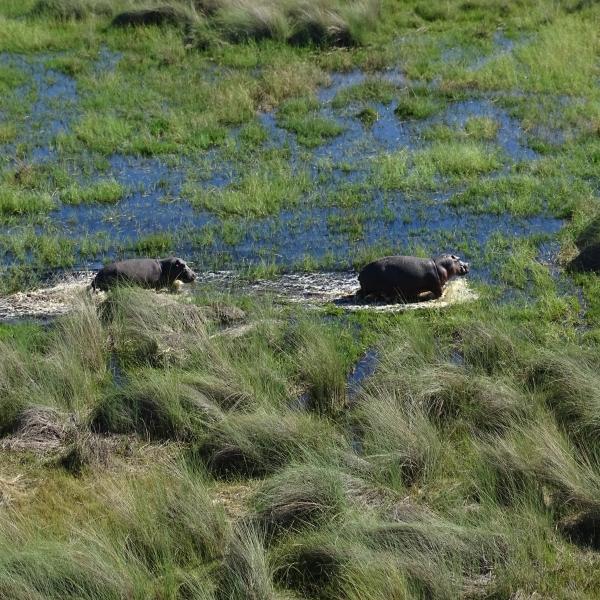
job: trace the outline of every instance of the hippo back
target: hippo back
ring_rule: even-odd
[[[128,284],[137,285],[142,287],[153,288],[159,287],[161,280],[161,267],[158,260],[150,259],[128,259],[130,260],[118,261],[107,265],[100,270],[96,276],[92,284],[95,289],[105,290],[117,284]]]
[[[409,256],[388,256],[369,263],[360,272],[358,277],[361,287],[361,293],[366,294],[398,295],[406,297],[413,297],[422,292],[435,289],[439,282],[436,265],[433,260]]]

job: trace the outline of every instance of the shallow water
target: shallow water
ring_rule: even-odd
[[[75,163],[72,174],[83,184],[102,178],[114,178],[129,190],[125,198],[115,206],[91,205],[61,206],[49,216],[61,234],[76,240],[98,236],[109,240],[107,253],[78,260],[78,268],[94,268],[148,234],[169,232],[173,236],[176,252],[195,260],[197,269],[204,269],[215,255],[233,265],[267,260],[288,268],[308,257],[324,261],[336,268],[347,268],[351,257],[363,248],[381,245],[403,254],[422,250],[434,254],[449,251],[460,254],[473,264],[473,278],[491,282],[493,267],[478,260],[489,237],[497,233],[520,236],[543,232],[553,235],[563,223],[547,215],[524,219],[506,215],[473,215],[448,205],[451,192],[435,192],[413,199],[400,192],[384,194],[374,190],[357,209],[346,209],[324,204],[326,194],[343,183],[364,181],[369,174],[368,161],[372,156],[401,149],[415,150],[429,145],[422,133],[433,125],[442,123],[460,129],[470,117],[489,117],[500,123],[496,144],[506,156],[505,169],[513,162],[533,160],[538,155],[526,145],[521,125],[489,97],[451,103],[441,113],[420,121],[400,121],[393,112],[397,104],[367,103],[377,111],[379,119],[368,128],[355,116],[362,103],[334,109],[331,102],[340,91],[366,80],[364,72],[333,73],[330,85],[317,91],[321,106],[318,113],[342,123],[345,132],[314,149],[300,147],[295,135],[278,126],[274,112],[258,115],[269,134],[268,147],[289,148],[291,167],[307,169],[318,183],[317,193],[302,200],[297,207],[283,209],[279,214],[259,219],[232,219],[239,232],[237,243],[226,243],[215,229],[214,241],[205,249],[193,242],[202,227],[220,224],[217,216],[205,211],[195,210],[181,193],[187,175],[201,169],[203,186],[226,186],[232,179],[232,161],[223,159],[218,149],[204,153],[201,166],[183,158],[174,165],[155,157],[109,156],[107,170],[88,175]],[[68,131],[79,115],[76,82],[69,76],[44,68],[50,55],[31,57],[3,54],[0,60],[24,70],[32,79],[22,90],[23,95],[34,85],[38,94],[20,142],[30,139],[35,142],[31,162],[52,160],[56,156],[51,143],[58,133]],[[94,67],[99,71],[115,69],[120,56],[103,49]],[[376,75],[401,87],[405,82],[401,71],[392,69]],[[334,165],[327,181],[317,180],[323,161]],[[354,169],[339,168],[342,162]]]
[[[46,62],[53,56],[46,54],[25,57],[17,54],[0,53],[0,64],[16,68],[23,72],[29,80],[16,90],[17,96],[25,102],[27,97],[32,94],[35,98],[26,118],[20,125],[19,135],[15,143],[4,145],[3,152],[7,156],[14,155],[17,144],[32,144],[31,161],[42,162],[55,157],[50,144],[59,133],[68,131],[72,123],[78,114],[78,97],[76,83],[74,79],[58,71],[46,68]]]
[[[373,375],[379,362],[379,353],[374,349],[369,349],[357,362],[354,367],[347,380],[348,392],[348,397],[351,402],[359,392],[365,380]]]

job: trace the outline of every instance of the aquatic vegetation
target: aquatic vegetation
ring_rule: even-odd
[[[72,185],[61,191],[60,198],[62,202],[75,205],[83,203],[94,203],[113,204],[122,199],[126,192],[123,186],[113,179],[96,182],[90,186],[82,187],[76,184]]]
[[[597,26],[600,6],[595,2],[383,1],[166,0],[156,3],[109,0],[6,0],[1,3],[0,121],[0,310],[42,301],[53,281],[123,257],[181,255],[203,276],[178,293],[121,287],[98,295],[75,283],[70,313],[41,322],[0,323],[0,596],[14,598],[301,598],[348,599],[590,596],[600,585],[597,553],[600,476],[598,460],[600,289],[596,273],[569,273],[560,268],[597,237],[599,137]],[[477,294],[469,301],[440,309],[424,303],[411,311],[347,310],[359,267],[388,253],[432,256],[451,251],[472,263],[467,283]]]

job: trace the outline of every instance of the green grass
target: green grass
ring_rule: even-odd
[[[482,179],[451,199],[451,203],[457,207],[468,206],[470,211],[502,215],[508,213],[518,216],[524,217],[542,213],[549,213],[559,218],[570,217],[578,206],[583,206],[591,197],[591,190],[585,186],[570,187],[563,178],[545,179],[526,174],[491,179]]]
[[[442,175],[458,177],[467,177],[492,171],[500,167],[500,153],[496,150],[491,150],[484,146],[474,143],[455,143],[449,144],[435,143],[431,147],[415,153],[414,160],[416,169],[433,169]]]
[[[256,170],[251,169],[236,182],[221,188],[213,187],[201,188],[191,183],[187,185],[183,192],[184,198],[188,199],[194,207],[201,208],[220,215],[235,215],[251,217],[262,216],[276,213],[283,208],[293,206],[299,202],[302,196],[310,190],[311,184],[308,174],[303,171],[293,172],[283,160],[276,158],[274,160],[258,165]]]
[[[322,145],[327,139],[336,137],[344,131],[344,127],[339,124],[334,120],[318,116],[309,115],[307,116],[295,116],[285,117],[281,122],[281,126],[297,135],[298,142],[303,145],[310,148]]]
[[[404,120],[409,119],[424,119],[433,115],[440,111],[441,107],[440,103],[434,98],[419,94],[420,95],[405,94],[400,97],[397,105],[394,111],[398,118]]]
[[[477,140],[494,140],[497,135],[499,127],[499,123],[488,117],[472,117],[467,120],[465,124],[465,132],[469,138]]]
[[[598,472],[588,447],[597,443],[593,346],[582,350],[577,341],[559,341],[563,324],[505,306],[499,309],[476,304],[435,317],[427,312],[331,322],[307,314],[301,327],[281,320],[282,310],[251,299],[249,312],[262,328],[233,340],[218,336],[207,313],[176,298],[160,300],[154,292],[123,289],[109,297],[100,314],[88,302],[47,331],[3,333],[2,427],[27,439],[18,427],[27,414],[20,398],[77,414],[78,427],[131,436],[127,453],[104,456],[114,465],[106,472],[88,434],[78,442],[86,460],[78,476],[46,464],[44,498],[31,497],[17,509],[22,516],[10,531],[21,536],[19,546],[8,544],[7,529],[0,530],[3,587],[58,597],[75,581],[83,597],[98,598],[100,588],[118,597],[126,587],[145,595],[150,586],[166,594],[175,587],[200,585],[222,597],[277,597],[284,589],[312,597],[325,590],[328,596],[383,598],[392,589],[416,599],[425,590],[444,598],[475,582],[482,561],[497,574],[484,585],[489,594],[516,585],[544,589],[565,585],[562,568],[577,591],[589,581],[576,566],[579,549],[567,541],[575,519],[597,506]],[[356,323],[376,343],[381,361],[352,406],[340,412],[336,398],[343,396]],[[307,388],[314,415],[289,408],[287,396]],[[126,379],[114,389],[106,356],[114,352]],[[524,568],[523,561],[561,567],[552,574]],[[236,373],[251,374],[247,392],[236,391]],[[186,460],[187,468],[155,457],[167,452]],[[107,582],[93,574],[99,568],[113,575]],[[462,363],[449,363],[450,352],[461,354]]]
[[[0,214],[5,218],[13,216],[44,214],[49,212],[56,206],[52,197],[48,194],[22,190],[3,184],[0,188]]]
[[[71,185],[60,193],[60,199],[63,203],[75,205],[94,203],[109,204],[114,204],[120,201],[126,195],[126,189],[114,179],[99,181],[89,186],[83,187],[77,184]]]
[[[361,83],[346,88],[337,93],[332,102],[332,106],[336,108],[340,108],[352,103],[377,102],[385,104],[391,103],[398,88],[396,84],[387,81],[383,79],[370,78]]]
[[[0,596],[10,598],[352,599],[357,600],[524,596],[594,598],[599,587],[597,521],[600,484],[598,365],[600,315],[598,274],[566,274],[538,255],[541,242],[559,248],[559,265],[596,237],[599,156],[597,2],[380,2],[258,2],[164,3],[170,21],[157,26],[110,27],[113,15],[156,5],[112,0],[5,0],[0,7],[3,49],[75,79],[79,101],[72,127],[52,140],[48,156],[35,147],[35,130],[27,130],[38,98],[27,67],[0,66],[3,107],[0,141],[8,149],[0,159],[0,293],[33,288],[54,271],[127,256],[161,256],[182,251],[198,271],[229,267],[240,272],[242,290],[197,282],[180,295],[124,288],[93,297],[82,290],[71,313],[48,323],[0,324]],[[341,306],[310,307],[247,291],[249,281],[278,278],[282,271],[348,268],[391,253],[435,254],[443,250],[468,255],[473,269],[467,280],[480,299],[438,310],[349,313]],[[52,211],[61,203],[92,204],[110,220],[123,218],[121,201],[130,191],[111,178],[109,157],[154,156],[185,181],[180,191],[169,189],[167,180],[131,192],[156,192],[169,210],[179,211],[183,201],[211,214],[207,224],[175,230],[126,230],[118,241],[105,232],[70,237],[80,224],[57,222]],[[457,101],[489,98],[523,130],[519,141],[540,153],[534,160],[515,162],[498,148],[499,121],[474,115],[459,128],[433,118]],[[420,223],[440,202],[468,223],[484,213],[499,231],[466,241],[456,229],[428,230]],[[566,226],[556,235],[517,236],[502,230],[505,216],[563,218]],[[381,150],[370,143],[381,131],[375,120],[392,109],[414,145]],[[360,118],[363,136],[341,157],[310,150],[342,134],[337,118]],[[364,71],[364,82],[341,89],[326,108],[316,98],[332,72]],[[349,394],[348,376],[368,349],[377,353],[376,370]],[[270,111],[296,140],[275,148],[260,113]],[[259,245],[284,231],[276,216],[284,209],[289,240],[264,253]],[[319,225],[329,232],[311,248],[296,248],[297,241]],[[95,61],[108,50],[119,56],[115,69],[99,69]],[[401,69],[402,83],[387,81],[386,69]],[[209,186],[217,168],[227,179],[223,186]],[[235,259],[238,244],[254,258]],[[500,47],[498,35],[514,40],[512,48]],[[396,223],[409,226],[407,235],[396,235]]]

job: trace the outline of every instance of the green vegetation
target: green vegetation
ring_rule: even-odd
[[[439,102],[429,96],[405,94],[400,97],[394,112],[401,119],[424,119],[431,116],[439,111],[441,107]]]
[[[389,104],[394,98],[394,96],[398,89],[396,85],[383,79],[375,79],[373,78],[347,88],[339,92],[334,99],[332,105],[338,108],[354,102],[379,102],[385,104]]]
[[[583,553],[595,565],[593,523],[600,480],[593,452],[597,439],[597,398],[595,345],[564,325],[539,304],[533,307],[490,306],[484,301],[437,314],[359,315],[344,322],[246,297],[245,333],[235,337],[221,333],[217,314],[210,305],[189,303],[149,291],[121,289],[111,294],[96,307],[89,299],[46,331],[18,326],[0,329],[3,348],[1,424],[6,461],[0,551],[2,589],[57,598],[73,585],[86,597],[118,596],[126,590],[141,598],[151,589],[164,595],[188,585],[206,598],[295,593],[316,597],[363,597],[383,598],[392,590],[406,598],[420,597],[425,588],[438,599],[475,587],[500,596],[512,589],[533,589],[545,593],[567,586],[581,595],[598,583],[580,563]],[[365,345],[375,343],[380,359],[375,374],[364,382],[358,397],[348,406],[346,378]],[[30,475],[26,486],[9,485],[26,456]],[[299,411],[294,398],[305,398]],[[33,494],[43,476],[44,488]],[[481,581],[481,568],[491,574]]]
[[[87,187],[82,187],[76,184],[67,188],[59,195],[62,202],[76,205],[84,203],[94,203],[113,204],[122,199],[126,192],[123,186],[114,180],[107,180],[103,181],[99,181]]]
[[[73,297],[73,311],[48,323],[0,323],[0,597],[20,599],[314,599],[595,598],[599,588],[600,283],[596,272],[565,274],[560,267],[600,238],[598,192],[600,181],[599,3],[575,0],[471,1],[213,0],[5,0],[0,5],[3,62],[0,67],[0,294],[27,290],[58,271],[89,267],[116,257],[182,255],[199,271],[233,268],[243,281],[268,279],[276,292],[282,270],[355,269],[384,254],[453,252],[468,257],[476,300],[437,310],[347,312],[342,304],[316,307],[206,282],[194,284],[194,294],[166,294],[127,288]],[[361,380],[362,357],[375,355],[374,371]]]
[[[298,202],[303,194],[311,189],[311,182],[307,172],[302,171],[293,173],[288,164],[276,156],[273,160],[260,162],[256,167],[256,171],[250,170],[238,181],[223,188],[212,187],[202,188],[190,182],[184,190],[184,196],[196,207],[214,212],[220,215],[262,216],[278,212],[283,207],[292,206]]]
[[[415,168],[423,170],[434,170],[443,175],[462,177],[483,173],[487,173],[500,167],[501,163],[498,151],[492,151],[488,148],[478,144],[469,142],[465,143],[453,143],[449,144],[435,143],[431,147],[416,153],[414,158]]]
[[[30,191],[17,189],[11,186],[4,185],[0,187],[0,215],[4,217],[16,215],[30,215],[44,213],[48,212],[54,208],[55,204],[52,199],[48,194],[40,194]]]

